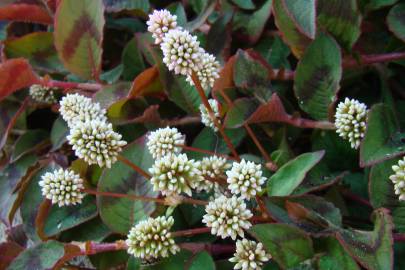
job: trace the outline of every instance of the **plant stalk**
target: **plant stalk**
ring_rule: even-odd
[[[215,115],[211,106],[208,101],[203,88],[194,70],[191,76],[191,77],[203,103],[215,125],[217,127],[221,134],[225,142],[235,158],[239,161],[240,159],[238,154],[234,146],[229,138],[226,134],[223,126],[219,121]]]
[[[118,160],[132,168],[132,169],[146,178],[148,179],[152,178],[150,177],[152,176],[138,166],[133,163],[125,157],[122,155],[118,155],[117,158]]]

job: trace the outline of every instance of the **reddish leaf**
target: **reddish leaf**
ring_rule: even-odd
[[[3,242],[5,243],[0,244],[0,269],[6,269],[11,262],[23,251],[23,248],[19,245],[13,242]]]
[[[3,148],[7,140],[10,130],[12,129],[18,118],[28,105],[28,98],[26,98],[19,109],[8,123],[7,127],[3,133],[0,142],[0,150]]]
[[[53,20],[47,11],[41,7],[37,5],[29,4],[11,4],[0,8],[0,20],[4,20],[19,21],[36,23],[47,24],[52,24]]]
[[[38,236],[44,241],[48,239],[48,238],[44,231],[44,226],[52,205],[50,200],[46,199],[39,205],[38,212],[35,221],[35,225]]]
[[[250,117],[247,121],[249,123],[254,123],[275,122],[286,123],[297,127],[304,128],[334,129],[334,125],[332,123],[324,121],[315,121],[298,117],[293,116],[288,114],[285,110],[283,105],[280,99],[276,93],[274,93],[271,98],[269,102],[260,106]]]
[[[39,79],[32,69],[27,60],[20,58],[8,60],[0,64],[0,101],[9,95],[18,90],[36,83],[39,83]]]
[[[128,98],[136,98],[142,96],[146,94],[152,94],[158,92],[158,93],[163,92],[160,90],[163,90],[159,80],[159,70],[157,66],[153,66],[145,70],[136,77],[132,84],[131,89],[128,95]]]
[[[217,100],[217,94],[222,95],[221,93],[224,89],[229,88],[234,86],[233,78],[233,74],[234,66],[236,60],[235,56],[233,56],[229,58],[229,59],[225,64],[219,75],[219,79],[216,80],[212,90],[213,95]]]

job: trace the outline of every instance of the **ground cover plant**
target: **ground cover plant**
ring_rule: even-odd
[[[310,270],[405,269],[405,132],[405,3],[397,0],[193,0],[186,1],[141,0],[5,0],[0,3],[0,218],[1,222],[0,269],[188,269],[192,270],[231,269],[306,269]]]

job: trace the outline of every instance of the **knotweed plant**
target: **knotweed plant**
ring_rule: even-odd
[[[337,1],[319,0],[307,5],[285,0],[239,1],[148,1],[59,0],[55,1],[6,1],[0,5],[1,60],[0,65],[0,219],[7,229],[0,249],[9,255],[0,264],[6,269],[83,269],[72,260],[73,256],[90,257],[92,269],[222,269],[226,270],[295,269],[403,269],[401,243],[405,241],[405,224],[403,212],[405,197],[405,80],[401,77],[405,72],[405,4],[401,1]]]

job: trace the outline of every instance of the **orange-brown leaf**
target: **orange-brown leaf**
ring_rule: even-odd
[[[13,242],[5,242],[1,244],[0,245],[0,269],[6,269],[13,260],[15,258],[23,251],[23,248],[19,245]]]
[[[132,84],[131,89],[128,95],[128,98],[136,98],[142,96],[146,94],[154,93],[156,89],[155,84],[158,79],[159,81],[159,71],[156,65],[145,70],[136,77]]]
[[[53,19],[45,9],[37,5],[29,4],[11,4],[1,7],[0,8],[0,20],[6,20],[17,21],[37,23],[46,24],[53,24]]]
[[[22,88],[27,87],[35,83],[39,83],[39,79],[32,69],[27,60],[20,58],[8,60],[1,64],[0,65],[0,101],[9,95]]]
[[[52,205],[50,200],[46,199],[40,204],[38,211],[35,222],[35,225],[38,236],[44,241],[48,239],[44,231],[44,225],[47,218]]]
[[[235,56],[233,56],[229,58],[229,59],[225,64],[219,75],[220,77],[216,80],[214,85],[212,91],[214,97],[217,98],[218,95],[221,95],[221,91],[234,86],[233,75],[233,68],[236,60]]]

